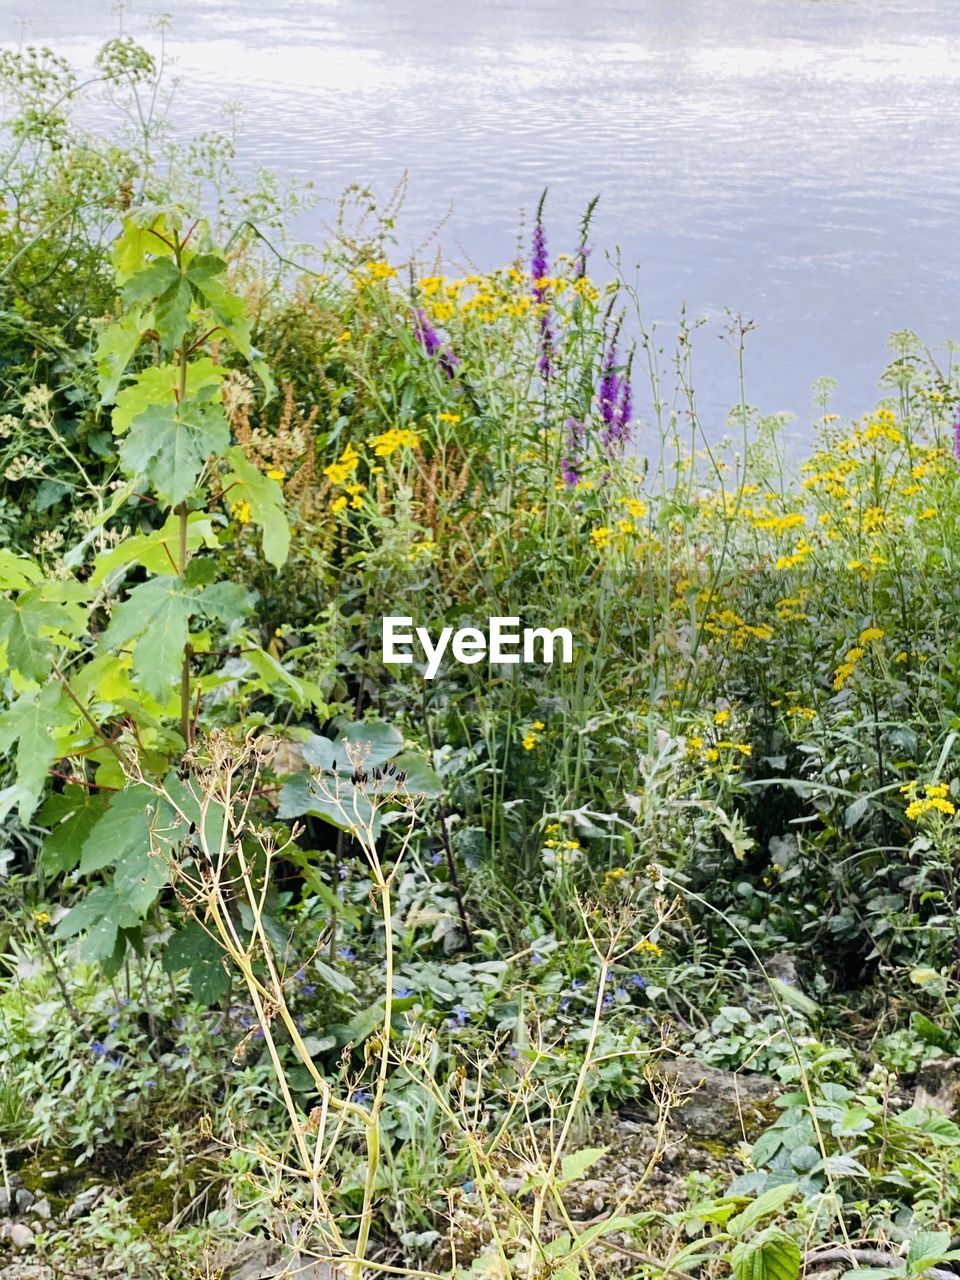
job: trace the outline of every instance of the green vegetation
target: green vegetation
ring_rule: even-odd
[[[53,54],[31,50],[0,56],[5,118],[0,187],[0,820],[0,1176],[9,1245],[42,1275],[229,1276],[252,1241],[285,1263],[334,1258],[345,1275],[721,1277],[779,1280],[858,1262],[880,1276],[945,1274],[960,1206],[960,1128],[952,1118],[952,1058],[960,1053],[959,477],[954,438],[960,377],[900,332],[877,407],[850,425],[828,412],[829,386],[819,388],[816,451],[800,465],[783,456],[783,424],[739,401],[719,444],[696,412],[689,331],[665,354],[625,282],[597,283],[585,271],[591,207],[578,246],[550,262],[541,200],[530,261],[463,278],[395,261],[390,212],[352,191],[325,247],[290,245],[282,229],[298,205],[266,177],[246,191],[230,177],[231,139],[212,134],[179,148],[151,113],[157,70],[146,51],[114,40],[97,63],[121,122],[115,137],[87,134],[72,119],[87,87]],[[502,616],[575,634],[571,664],[386,665],[380,647],[384,615],[457,630]],[[742,371],[749,328],[732,319],[728,335]]]

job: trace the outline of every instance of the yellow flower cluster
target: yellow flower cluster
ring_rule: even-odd
[[[398,449],[404,447],[414,449],[419,443],[419,437],[414,431],[404,428],[392,428],[367,441],[377,457],[388,457]]]
[[[774,634],[773,628],[767,623],[754,624],[746,622],[743,618],[732,610],[727,609],[712,614],[704,626],[705,631],[716,638],[725,640],[735,649],[743,649],[750,638],[765,642],[771,640]]]
[[[909,797],[910,801],[905,810],[905,815],[908,820],[914,822],[928,813],[937,812],[950,816],[956,813],[955,805],[947,798],[949,791],[949,785],[940,783],[924,785],[922,797],[918,793],[918,783],[912,782],[900,788],[901,793]]]
[[[525,751],[531,751],[537,746],[539,739],[539,734],[544,730],[545,726],[543,722],[537,720],[532,723],[522,739],[522,745]]]

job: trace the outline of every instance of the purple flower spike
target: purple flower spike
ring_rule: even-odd
[[[960,408],[958,408],[957,416],[954,428],[954,451],[957,461],[960,462]]]
[[[532,295],[537,304],[546,304],[546,290],[538,283],[548,276],[549,270],[545,231],[539,209],[533,233],[531,261]],[[553,375],[554,338],[550,308],[545,305],[540,321],[540,337],[537,369],[544,381],[548,381]]]
[[[598,390],[598,397],[601,420],[600,440],[609,457],[620,456],[631,437],[632,389],[628,378],[622,378],[616,371],[617,351],[615,341],[608,349]]]
[[[561,470],[563,481],[568,488],[574,488],[579,484],[582,477],[584,433],[583,423],[571,415],[566,421],[566,450],[567,456],[561,461]]]
[[[454,377],[460,359],[446,347],[422,308],[415,310],[415,323],[414,328],[416,337],[427,356],[431,358],[436,357],[443,373],[449,380]]]

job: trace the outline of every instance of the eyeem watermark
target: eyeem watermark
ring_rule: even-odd
[[[487,660],[496,664],[552,664],[559,650],[559,661],[568,664],[573,662],[573,639],[569,628],[526,628],[520,631],[520,617],[489,617],[487,632],[471,627],[457,629],[447,626],[441,630],[435,643],[427,627],[413,627],[413,618],[409,616],[384,616],[382,622],[382,655],[384,664],[412,664],[415,660],[412,647],[417,641],[426,661],[425,678],[431,680],[435,678],[448,647],[454,660],[467,666]]]

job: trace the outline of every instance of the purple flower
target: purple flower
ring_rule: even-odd
[[[342,946],[337,949],[337,954],[340,959],[348,962],[355,959],[355,951],[348,946]]]
[[[351,1100],[360,1104],[370,1102],[372,1095],[369,1090],[361,1089],[353,1093]]]
[[[457,1006],[452,1012],[451,1022],[455,1022],[457,1026],[462,1027],[466,1024],[469,1019],[469,1014],[462,1006]]]
[[[417,308],[414,313],[415,319],[414,330],[416,337],[427,356],[431,358],[436,357],[443,373],[449,380],[454,377],[459,358],[445,346],[422,308]]]
[[[566,486],[570,488],[576,487],[582,478],[581,471],[583,460],[584,428],[582,423],[571,415],[566,421],[566,455],[561,462],[561,471],[563,480]]]
[[[601,421],[600,440],[609,456],[620,456],[631,435],[632,389],[628,377],[622,377],[616,372],[617,358],[617,347],[615,339],[608,349],[603,366],[598,391],[598,399]]]
[[[395,994],[398,999],[405,999],[413,994],[413,989],[406,986],[401,986],[396,989]]]
[[[959,463],[960,461],[960,408],[958,408],[956,421],[954,427],[954,453]]]
[[[537,367],[542,378],[547,382],[553,375],[554,337],[551,311],[546,300],[546,291],[540,282],[549,274],[549,262],[547,252],[545,232],[541,215],[543,200],[541,199],[533,234],[531,259],[532,295],[536,303],[541,306],[539,353]]]

